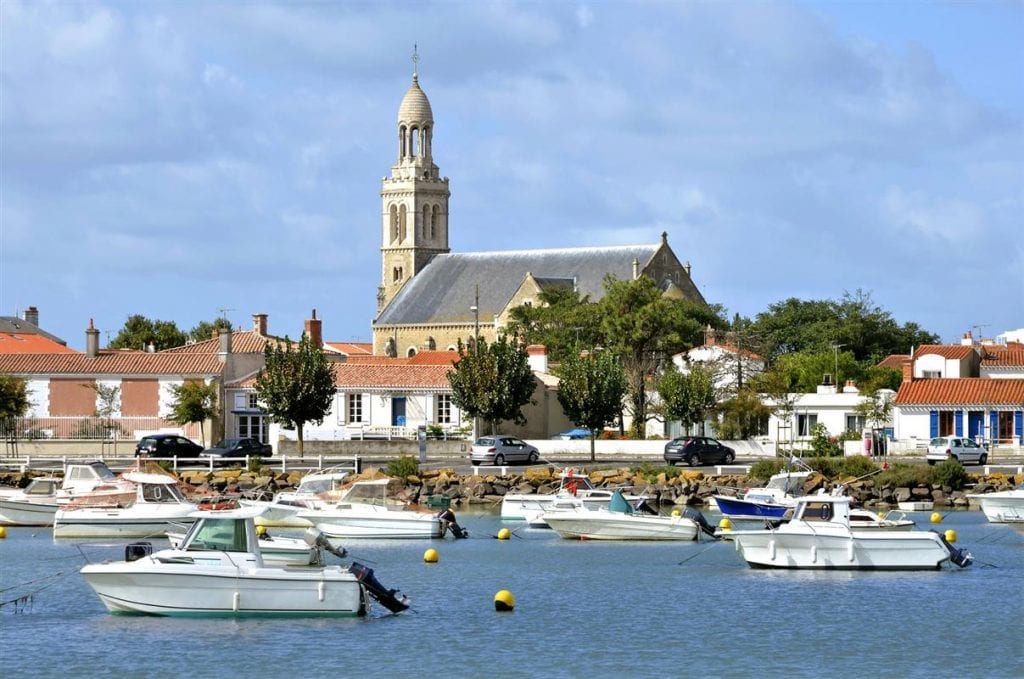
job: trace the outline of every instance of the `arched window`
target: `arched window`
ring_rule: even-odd
[[[411,358],[416,355],[417,351],[415,347],[410,347],[407,351],[407,358]]]
[[[391,242],[394,243],[398,238],[399,233],[398,224],[398,211],[396,206],[392,204],[389,211],[390,215],[390,234]]]
[[[407,129],[403,124],[399,129],[399,157],[404,158],[407,154]]]
[[[435,238],[437,234],[438,223],[439,219],[439,205],[434,205],[432,209],[431,218],[431,223],[430,230],[431,238]]]
[[[430,224],[430,205],[424,205],[423,208],[422,225],[421,234],[423,238],[428,239],[433,238],[433,233]]]
[[[402,205],[399,209],[398,241],[403,242],[406,240],[407,232],[407,209],[405,205]]]
[[[427,338],[426,345],[428,351],[436,351],[436,341],[432,336]]]
[[[414,158],[418,156],[419,148],[419,129],[413,126],[410,130],[410,138],[409,155]]]

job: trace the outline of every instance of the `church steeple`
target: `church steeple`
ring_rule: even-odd
[[[450,195],[447,177],[441,177],[432,157],[432,137],[434,122],[431,106],[418,81],[418,51],[414,46],[412,82],[401,102],[397,116],[398,157],[390,176],[382,179],[382,278],[378,293],[378,313],[385,307],[406,282],[418,273],[434,255],[448,252],[448,202]]]

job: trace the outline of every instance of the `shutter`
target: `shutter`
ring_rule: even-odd
[[[1015,431],[1020,443],[1024,443],[1024,411],[1017,411],[1014,413]]]
[[[955,436],[962,437],[963,435],[963,410],[954,411],[954,432]]]
[[[990,411],[989,415],[990,425],[990,441],[995,442],[999,441],[998,416],[998,411]]]
[[[929,414],[930,434],[930,438],[936,438],[939,434],[938,435],[939,419],[939,414],[937,410],[932,410]]]

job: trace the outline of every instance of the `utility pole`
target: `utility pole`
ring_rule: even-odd
[[[833,343],[832,347],[834,351],[834,384],[837,390],[837,393],[839,393],[838,384],[839,386],[838,363],[838,350],[847,345],[843,343]]]

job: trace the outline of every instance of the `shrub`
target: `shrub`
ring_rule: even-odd
[[[881,486],[898,487],[912,487],[920,485],[929,485],[931,481],[931,468],[921,465],[911,465],[904,463],[895,463],[887,470],[878,475],[878,482]]]
[[[263,459],[257,456],[253,456],[248,459],[247,471],[253,473],[258,473],[262,470],[263,464]]]
[[[665,474],[666,478],[669,479],[677,477],[681,474],[681,470],[677,467],[673,466],[657,466],[648,462],[644,462],[637,466],[629,469],[634,476],[638,476],[649,482],[654,482],[660,474]]]
[[[856,455],[850,457],[844,458],[841,467],[842,474],[852,477],[861,477],[874,472],[878,471],[879,467],[871,458],[861,455]]]
[[[751,467],[749,475],[752,479],[756,479],[766,481],[773,475],[779,472],[783,467],[783,461],[778,459],[767,459],[755,462]]]
[[[836,437],[830,435],[826,427],[822,423],[817,423],[812,429],[811,447],[817,457],[833,456],[837,456],[842,454],[842,448]]]
[[[959,490],[963,488],[967,480],[967,475],[961,463],[955,459],[949,459],[930,468],[932,485],[948,487],[954,490]]]
[[[387,474],[392,477],[404,478],[410,476],[418,474],[419,470],[419,465],[418,461],[414,456],[408,455],[402,455],[396,460],[388,463]]]

